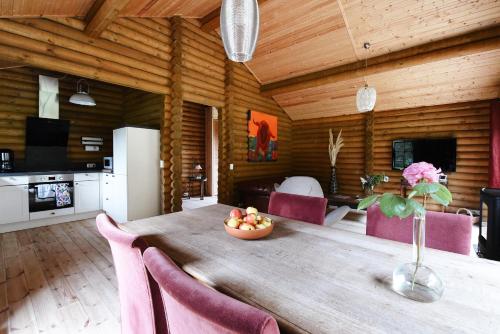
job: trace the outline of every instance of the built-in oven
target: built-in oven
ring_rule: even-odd
[[[36,212],[69,208],[73,207],[74,193],[74,174],[59,174],[57,175],[35,175],[29,176],[29,212]]]

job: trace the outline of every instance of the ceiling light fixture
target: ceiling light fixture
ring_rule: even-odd
[[[357,92],[356,99],[357,108],[359,112],[368,112],[373,110],[376,102],[376,88],[368,86],[365,76],[364,78],[365,84],[364,87],[359,88]],[[370,46],[371,46],[369,42],[365,42],[363,46],[366,50],[365,63],[365,74],[366,74],[368,54]]]
[[[259,10],[257,0],[223,0],[220,17],[221,36],[226,53],[229,59],[236,62],[246,62],[251,60],[256,47],[259,31]]]
[[[77,92],[70,97],[69,102],[74,104],[88,106],[95,106],[96,104],[95,100],[89,95],[90,91],[90,87],[88,83],[85,79],[80,79],[77,83]],[[83,85],[83,84],[87,84],[86,90],[84,90]]]

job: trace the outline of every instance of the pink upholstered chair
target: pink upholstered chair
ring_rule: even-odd
[[[428,211],[426,215],[426,247],[467,255],[470,255],[472,225],[471,218],[465,215]],[[386,239],[408,243],[412,243],[413,232],[412,217],[401,220],[398,217],[388,218],[383,214],[378,206],[373,206],[368,209],[367,215],[366,234],[369,235]]]
[[[325,220],[326,207],[328,202],[327,198],[306,196],[293,194],[276,192],[272,192],[270,197],[269,208],[269,214],[275,215],[306,222],[319,225],[323,225]]]
[[[276,320],[266,313],[252,306],[243,303],[205,286],[189,276],[176,265],[167,255],[157,248],[151,247],[144,252],[144,261],[147,268],[160,287],[170,334],[188,334],[193,333],[216,334],[222,333],[245,334],[271,334],[280,333]]]
[[[166,322],[160,291],[158,286],[146,270],[142,257],[142,253],[147,247],[146,242],[139,237],[125,232],[118,228],[115,222],[105,214],[99,214],[96,219],[99,232],[107,239],[110,245],[118,281],[121,310],[121,318],[122,334],[129,334],[145,333],[150,334],[163,334],[168,332]]]

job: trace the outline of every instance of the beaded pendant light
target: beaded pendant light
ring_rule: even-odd
[[[375,105],[376,101],[376,88],[368,86],[365,77],[365,83],[364,87],[359,88],[357,92],[356,99],[357,108],[359,112],[367,112],[372,111]],[[370,43],[365,42],[363,46],[366,50],[365,65],[365,71],[367,67],[368,51],[370,47]]]
[[[220,19],[221,35],[226,53],[229,59],[236,62],[246,62],[251,60],[256,47],[259,30],[259,10],[257,0],[223,0],[221,11]]]

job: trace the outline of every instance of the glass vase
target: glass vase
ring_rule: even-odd
[[[433,270],[423,264],[425,249],[425,215],[415,215],[413,219],[413,262],[400,265],[393,271],[393,278],[392,287],[394,291],[408,298],[422,302],[433,302],[440,299],[444,290],[444,286],[441,280]]]

